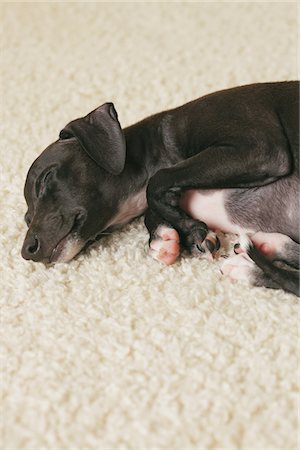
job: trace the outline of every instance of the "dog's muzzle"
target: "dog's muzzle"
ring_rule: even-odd
[[[57,230],[50,227],[45,228],[37,227],[34,223],[30,226],[24,241],[21,253],[24,259],[33,261],[46,263],[67,262],[71,260],[82,248],[84,246],[84,242],[79,237],[78,232],[82,225],[86,217],[85,212],[79,211],[81,212],[76,212],[71,220],[71,225],[62,227]],[[56,223],[60,221],[57,219]]]

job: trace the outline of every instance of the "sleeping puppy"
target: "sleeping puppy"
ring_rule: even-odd
[[[215,251],[219,240],[207,229],[249,235],[246,252],[261,270],[259,277],[255,265],[245,265],[254,284],[276,288],[280,287],[299,295],[299,279],[297,273],[276,267],[271,261],[280,259],[293,266],[299,265],[299,82],[254,84],[213,93],[175,109],[156,114],[122,131],[113,103],[106,103],[84,117],[70,122],[61,132],[58,140],[49,146],[30,167],[25,186],[25,197],[29,208],[25,216],[28,227],[22,250],[23,258],[49,263],[69,261],[90,241],[144,213],[146,225],[150,235],[150,247],[152,255],[167,264],[174,263],[181,247],[198,256]],[[223,272],[237,273],[244,264],[245,256],[237,255],[235,262],[226,263]]]

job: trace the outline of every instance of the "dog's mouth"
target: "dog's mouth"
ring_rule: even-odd
[[[63,262],[68,262],[71,260],[82,251],[85,251],[89,247],[104,237],[112,234],[112,229],[110,228],[104,230],[98,233],[92,238],[85,241],[81,239],[78,232],[80,227],[77,221],[72,228],[57,244],[52,251],[47,264],[53,264]]]
[[[71,232],[66,235],[66,236],[62,238],[54,248],[49,258],[49,263],[51,264],[59,262],[67,262],[75,256],[77,252],[77,250],[75,254],[76,240],[76,239],[77,238],[73,237],[72,232]],[[74,254],[75,255],[71,256],[70,255],[74,253]]]
[[[84,217],[81,212],[75,216],[73,225],[69,232],[62,238],[59,241],[53,249],[50,255],[49,259],[49,263],[52,264],[60,262],[67,262],[74,258],[80,251],[84,247],[84,242],[79,236],[78,232],[82,225]]]
[[[34,236],[30,229],[26,236],[22,250],[22,255],[26,260],[30,259],[36,262],[41,262],[48,266],[58,263],[67,263],[91,245],[105,236],[111,234],[111,227],[105,228],[87,239],[82,237],[87,231],[83,232],[83,226],[87,221],[87,212],[80,207],[73,216],[73,223],[69,221],[55,231],[51,229],[51,234],[55,236],[61,234],[58,240],[52,244],[45,239],[46,235]],[[64,228],[64,235],[62,232]]]

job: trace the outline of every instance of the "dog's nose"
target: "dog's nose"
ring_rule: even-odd
[[[28,236],[27,236],[24,242],[22,249],[22,255],[24,259],[28,260],[32,259],[34,260],[40,249],[40,242],[37,236],[38,235],[30,235]]]

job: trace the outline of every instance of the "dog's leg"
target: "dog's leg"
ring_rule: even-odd
[[[280,268],[276,267],[272,269],[272,276],[259,268],[255,266],[252,277],[253,281],[253,285],[259,287],[266,287],[276,289],[283,289],[299,297],[299,273],[296,271],[290,271]]]
[[[299,296],[299,272],[291,270],[287,270],[281,267],[278,267],[272,263],[276,261],[281,261],[295,268],[299,268],[299,244],[294,241],[287,236],[277,233],[264,233],[260,232],[251,236],[251,241],[256,246],[246,244],[246,248],[240,246],[235,250],[238,254],[225,260],[221,267],[221,272],[233,281],[240,280],[246,280],[255,286],[259,286],[277,289],[283,288],[287,291]]]
[[[251,236],[251,240],[257,249],[271,261],[281,261],[290,266],[296,269],[299,269],[300,246],[297,242],[293,241],[290,237],[283,234],[277,233],[270,233],[258,232]],[[235,253],[239,253],[244,252],[244,249],[237,245],[235,247]]]
[[[160,223],[166,223],[177,231],[182,245],[193,254],[197,248],[201,253],[201,245],[208,232],[206,224],[190,217],[179,207],[181,196],[184,190],[196,188],[222,188],[233,187],[242,188],[265,185],[290,172],[290,158],[288,152],[281,148],[274,148],[271,152],[269,147],[261,142],[259,147],[253,149],[247,148],[242,150],[238,150],[232,147],[224,146],[209,148],[194,156],[169,168],[158,171],[150,180],[147,190],[147,198],[149,207],[153,214],[161,218]],[[152,223],[151,227],[147,226],[151,237],[159,223],[154,228]]]
[[[247,253],[241,253],[225,260],[221,267],[222,274],[228,277],[233,281],[242,280],[246,281],[254,286],[271,288],[276,289],[283,289],[296,295],[299,296],[299,271],[287,270],[276,266],[254,247],[253,248],[250,253],[251,259]]]

